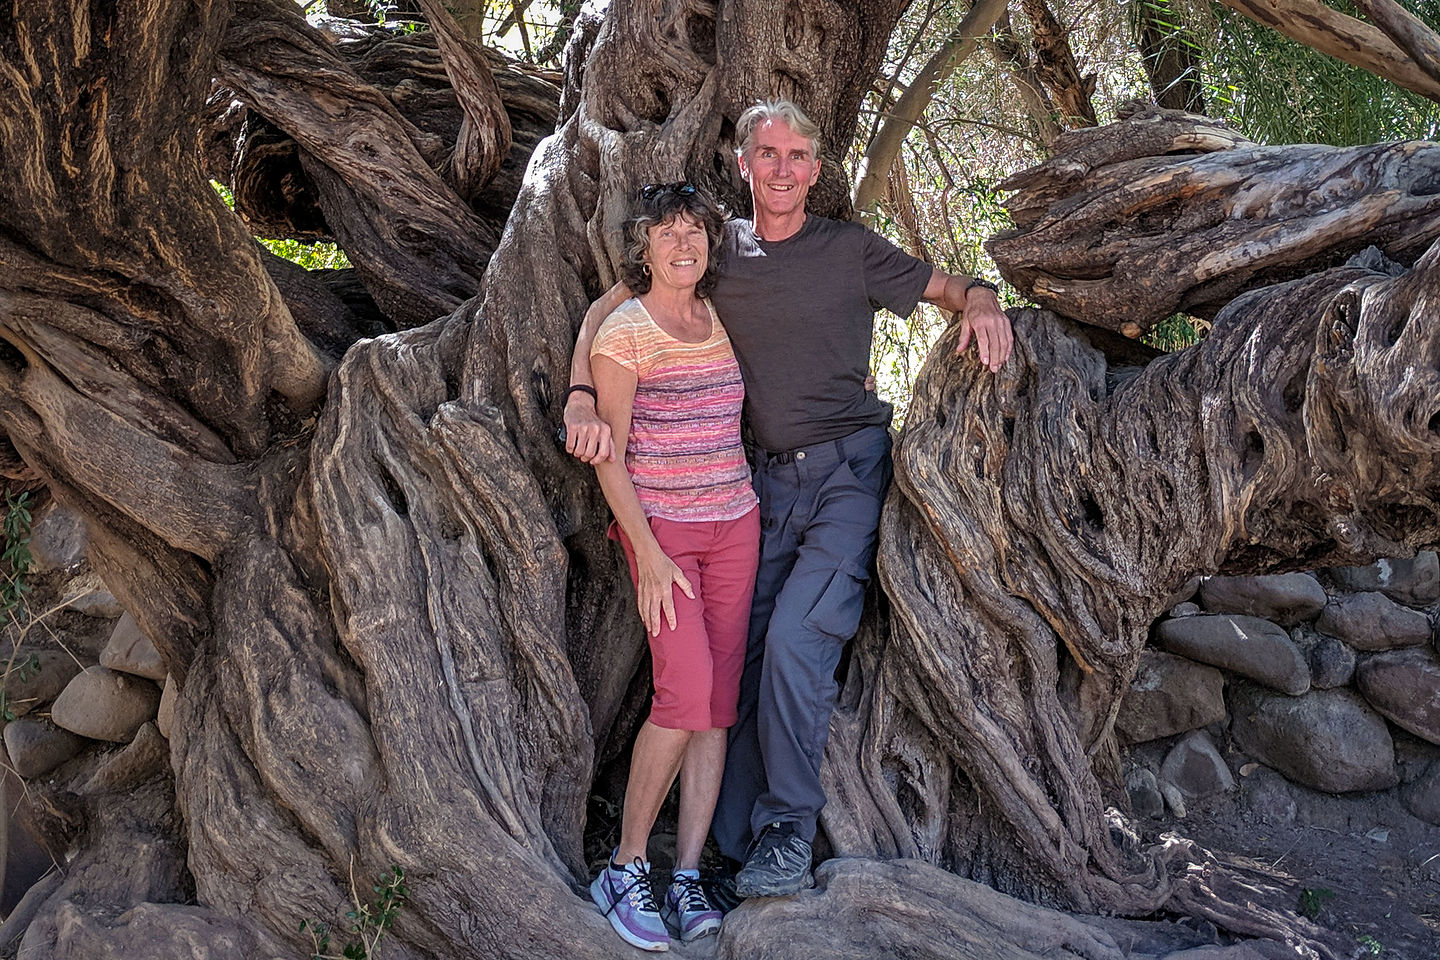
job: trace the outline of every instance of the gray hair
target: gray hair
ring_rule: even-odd
[[[794,103],[788,99],[778,98],[759,101],[741,114],[737,122],[737,135],[739,142],[736,155],[747,156],[753,144],[754,131],[766,122],[782,122],[795,133],[810,140],[812,153],[818,155],[820,128]]]

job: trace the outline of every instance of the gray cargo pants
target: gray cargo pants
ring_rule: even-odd
[[[723,855],[744,861],[750,841],[766,824],[792,822],[801,837],[813,841],[818,813],[826,801],[819,774],[838,688],[834,676],[844,645],[858,629],[874,554],[881,505],[892,473],[888,430],[879,426],[864,428],[841,439],[777,455],[758,452],[754,482],[760,502],[761,550],[736,724],[731,728],[725,773],[712,828]]]

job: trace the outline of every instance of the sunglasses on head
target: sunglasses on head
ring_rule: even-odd
[[[670,191],[682,196],[688,196],[696,193],[696,187],[687,182],[674,182],[670,183],[653,183],[642,186],[639,192],[640,198],[647,201],[652,200],[664,192]]]

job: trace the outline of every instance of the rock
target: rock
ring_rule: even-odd
[[[1435,551],[1422,551],[1412,559],[1383,559],[1367,566],[1334,568],[1330,573],[1337,584],[1350,590],[1367,591],[1381,591],[1393,599],[1408,605],[1423,606],[1440,599],[1440,560]]]
[[[1161,816],[1164,811],[1164,799],[1159,789],[1156,778],[1150,770],[1140,767],[1131,771],[1126,777],[1126,787],[1130,799],[1132,815],[1136,817],[1153,818]]]
[[[29,543],[29,548],[32,560],[31,573],[38,574],[69,569],[79,564],[84,557],[88,537],[83,518],[52,500],[33,515]]]
[[[46,650],[27,655],[22,648],[5,683],[5,704],[16,717],[22,716],[54,700],[82,667],[68,654],[60,651]]]
[[[1172,618],[1180,618],[1197,615],[1201,612],[1200,608],[1192,602],[1186,601],[1175,605],[1170,609],[1168,615]]]
[[[1274,575],[1250,576],[1217,576],[1206,579],[1200,586],[1201,605],[1210,612],[1246,615],[1271,620],[1286,627],[1313,619],[1326,606],[1327,598],[1325,590],[1313,576],[1305,573],[1289,573]]]
[[[3,737],[11,765],[20,776],[30,778],[44,775],[78,754],[86,743],[83,739],[42,718],[22,718],[9,723],[5,727]]]
[[[1241,615],[1203,615],[1162,622],[1157,629],[1157,642],[1165,650],[1208,664],[1226,669],[1292,695],[1303,694],[1310,687],[1310,671],[1305,659],[1284,629],[1266,620]]]
[[[1372,655],[1363,659],[1356,669],[1356,687],[1375,709],[1405,730],[1432,743],[1440,744],[1440,656],[1427,646]]]
[[[1238,746],[1247,754],[1284,774],[1288,779],[1327,793],[1388,789],[1398,783],[1392,738],[1384,720],[1355,693],[1346,689],[1313,691],[1302,697],[1285,697],[1246,682],[1231,684],[1231,732]]]
[[[1412,815],[1431,824],[1440,825],[1440,760],[1431,763],[1427,771],[1400,791],[1402,802]]]
[[[1142,742],[1193,730],[1224,719],[1223,676],[1218,670],[1187,659],[1158,651],[1147,649],[1142,651],[1136,675],[1120,706],[1115,727],[1127,743]]]
[[[1382,592],[1366,592],[1335,597],[1322,611],[1315,625],[1318,631],[1335,637],[1360,650],[1377,651],[1420,645],[1429,641],[1432,632],[1429,619],[1424,613],[1398,604]]]
[[[1185,819],[1187,812],[1183,795],[1175,784],[1163,778],[1157,780],[1157,785],[1166,803],[1171,810],[1174,817],[1180,819]]]
[[[1318,636],[1306,651],[1311,673],[1312,688],[1329,689],[1343,686],[1349,683],[1355,671],[1356,655],[1353,649],[1334,637]]]
[[[157,715],[156,723],[160,734],[168,740],[170,737],[173,724],[175,700],[177,693],[177,687],[172,677],[167,675],[165,680]]]
[[[154,724],[147,722],[140,727],[133,741],[114,753],[89,779],[78,791],[82,795],[126,791],[166,770],[169,762],[169,745]]]
[[[56,724],[70,731],[93,739],[117,742],[128,742],[145,722],[155,717],[161,692],[154,683],[139,677],[107,669],[103,666],[91,666],[77,675],[54,702],[50,715]]]
[[[1394,741],[1396,761],[1403,784],[1413,782],[1427,771],[1433,761],[1440,760],[1440,747],[1409,734],[1402,730],[1392,730],[1392,737]]]
[[[133,617],[126,612],[116,624],[109,641],[100,654],[100,664],[110,669],[162,682],[168,673],[165,665],[154,645],[140,629]]]
[[[1256,770],[1244,781],[1244,799],[1251,812],[1263,820],[1281,823],[1293,823],[1297,815],[1297,804],[1289,783],[1277,772],[1267,767],[1257,766]]]
[[[1197,730],[1182,738],[1171,750],[1162,764],[1161,777],[1173,783],[1186,798],[1193,799],[1206,797],[1235,790],[1234,779],[1219,752],[1207,734]]]
[[[97,574],[88,570],[73,579],[66,585],[62,598],[63,602],[68,608],[84,615],[101,619],[113,619],[121,616],[125,611]]]

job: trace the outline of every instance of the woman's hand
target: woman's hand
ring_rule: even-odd
[[[652,636],[659,636],[662,615],[672,631],[677,625],[673,594],[673,587],[678,586],[689,598],[694,599],[693,588],[679,567],[658,546],[653,550],[636,556],[637,570],[637,602],[639,611],[648,633]]]

